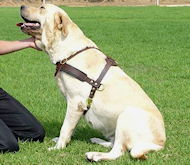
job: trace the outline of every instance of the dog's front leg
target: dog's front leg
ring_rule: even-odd
[[[81,106],[77,106],[69,104],[68,103],[66,115],[61,129],[59,138],[57,143],[54,148],[49,148],[49,150],[56,149],[61,149],[65,147],[66,147],[66,146],[70,141],[73,131],[75,128],[77,124],[80,119],[80,118],[83,114],[83,112],[82,108],[79,107]]]

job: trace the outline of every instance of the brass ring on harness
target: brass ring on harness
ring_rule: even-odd
[[[99,88],[96,90],[100,91],[103,91],[105,89],[103,84],[101,84]]]

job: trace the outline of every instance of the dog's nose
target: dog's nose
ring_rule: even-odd
[[[23,10],[27,7],[24,5],[23,5],[21,6],[21,10]]]

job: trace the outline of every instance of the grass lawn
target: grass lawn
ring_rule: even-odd
[[[167,136],[167,142],[164,150],[156,153],[149,153],[149,159],[145,161],[135,160],[131,159],[128,152],[122,157],[115,161],[105,161],[96,164],[110,164],[114,165],[139,164],[158,165],[162,164],[167,165],[173,164],[184,165],[190,164],[190,78],[190,7],[173,8],[155,7],[102,7],[74,8],[64,7],[73,20],[80,26],[87,36],[96,42],[103,52],[117,60],[122,68],[134,79],[139,83],[157,105],[164,117],[165,121]],[[46,165],[50,164],[61,165],[67,165],[72,164],[76,165],[91,164],[85,160],[85,153],[89,151],[109,151],[109,149],[90,143],[89,139],[92,137],[102,137],[102,135],[88,126],[82,118],[79,124],[68,147],[63,150],[48,152],[47,148],[53,146],[52,138],[59,135],[59,131],[65,114],[66,104],[56,85],[53,75],[55,70],[55,66],[51,64],[49,58],[45,53],[36,51],[31,49],[27,49],[7,56],[0,56],[0,86],[15,97],[27,107],[42,123],[46,131],[46,137],[44,143],[20,143],[20,151],[14,154],[10,153],[0,155],[0,164],[11,165],[34,165],[39,164]],[[19,15],[19,8],[0,8],[0,40],[10,40],[23,39],[27,37],[14,25],[22,20]]]

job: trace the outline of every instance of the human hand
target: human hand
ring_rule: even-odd
[[[40,51],[42,50],[38,47],[37,46],[35,43],[35,39],[36,38],[32,37],[27,39],[24,41],[28,43],[28,47],[34,48],[35,49]]]

